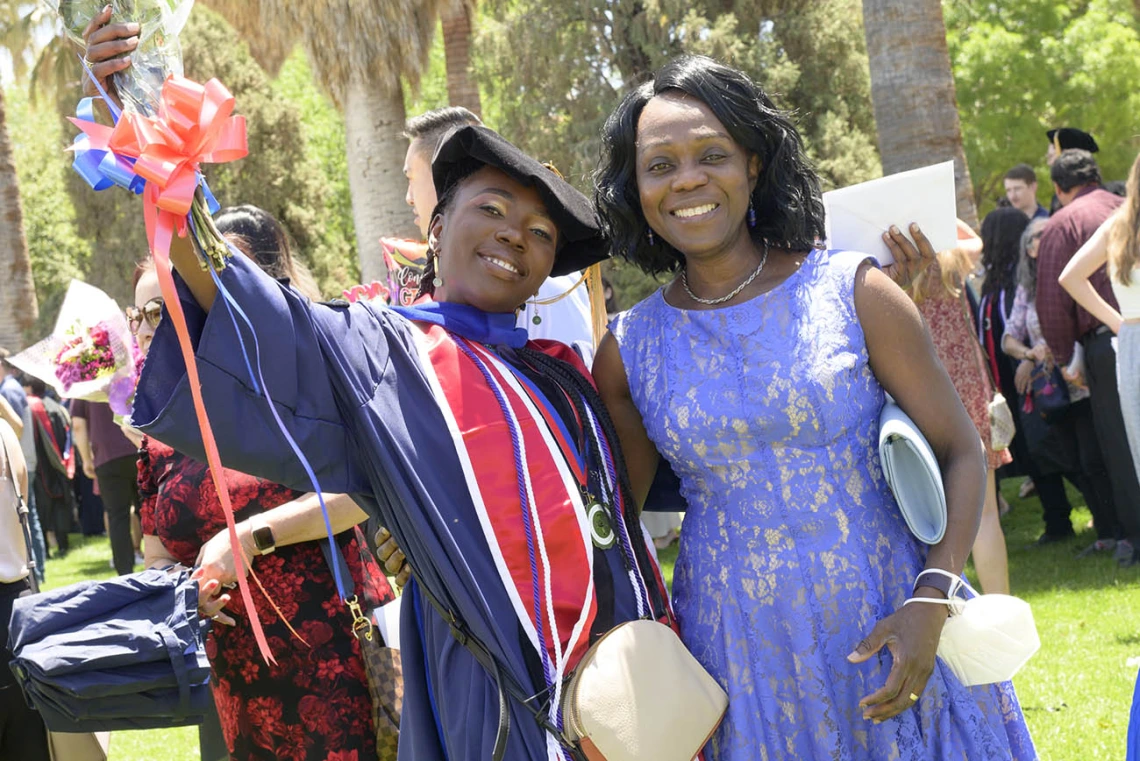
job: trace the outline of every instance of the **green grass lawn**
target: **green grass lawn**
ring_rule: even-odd
[[[1072,518],[1080,536],[1071,543],[1030,548],[1042,528],[1039,503],[1033,498],[1021,502],[1016,498],[1019,481],[1009,481],[1003,490],[1014,508],[1003,520],[1007,540],[1013,593],[1031,602],[1043,647],[1014,680],[1042,761],[1109,760],[1123,759],[1126,730],[1137,666],[1128,664],[1130,658],[1140,660],[1140,569],[1119,570],[1107,556],[1077,561],[1074,555],[1094,538],[1084,527],[1090,517],[1078,495],[1072,491],[1073,505],[1081,505]],[[109,761],[198,761],[197,729],[114,732]],[[73,537],[73,551],[63,560],[48,560],[48,587],[56,587],[84,579],[111,577],[113,572],[108,565],[110,550],[106,539]],[[676,545],[660,554],[666,577],[671,582]]]

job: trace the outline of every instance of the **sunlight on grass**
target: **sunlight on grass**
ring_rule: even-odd
[[[1005,482],[1003,492],[1014,508],[1002,520],[1007,540],[1013,593],[1031,602],[1043,647],[1014,681],[1042,761],[1123,758],[1130,703],[1138,667],[1126,665],[1129,658],[1140,658],[1140,628],[1137,624],[1140,607],[1140,569],[1119,570],[1106,555],[1078,561],[1074,555],[1096,537],[1085,526],[1090,516],[1075,490],[1069,493],[1075,507],[1073,523],[1080,536],[1071,542],[1037,548],[1032,544],[1042,530],[1041,509],[1037,499],[1017,500],[1018,479]],[[191,728],[113,733],[109,761],[198,761],[197,729]],[[73,550],[66,558],[47,561],[49,589],[81,580],[113,576],[107,539],[72,536]],[[663,574],[671,586],[677,545],[659,553]]]

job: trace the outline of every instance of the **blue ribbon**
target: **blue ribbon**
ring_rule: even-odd
[[[73,140],[75,158],[72,166],[94,190],[101,191],[116,186],[122,187],[138,195],[144,191],[146,180],[134,172],[135,159],[118,155],[111,151],[90,148],[87,136],[82,133]],[[122,111],[113,101],[94,75],[87,63],[80,57],[82,67],[86,75],[94,85],[100,95],[82,98],[76,108],[76,116],[79,120],[95,123],[94,100],[102,100],[110,112],[114,125],[118,124]],[[210,213],[215,215],[221,207],[208,185],[202,173],[198,172],[197,177]]]
[[[87,134],[80,133],[74,140],[74,152],[73,167],[95,191],[99,191],[116,186],[122,187],[136,194],[141,194],[147,181],[134,172],[135,159],[117,155],[113,151],[91,148]],[[94,106],[95,97],[84,97],[75,109],[78,120],[95,123]]]

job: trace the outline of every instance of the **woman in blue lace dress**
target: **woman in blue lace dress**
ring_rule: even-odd
[[[909,596],[945,597],[940,589],[914,583],[925,567],[961,574],[978,526],[986,474],[977,435],[910,299],[865,255],[816,249],[825,231],[819,187],[793,125],[745,75],[702,57],[675,59],[623,101],[607,123],[597,202],[616,250],[650,273],[675,273],[673,281],[615,321],[596,358],[595,377],[618,428],[637,498],[644,498],[662,455],[678,474],[689,507],[674,578],[675,606],[686,645],[730,694],[729,715],[706,749],[714,761],[817,761],[1033,759],[1034,748],[1011,684],[965,688],[934,655],[947,611],[943,605],[902,605]],[[886,389],[920,426],[939,456],[947,491],[949,526],[943,542],[926,549],[909,534],[884,479],[877,453],[878,418]],[[886,239],[902,262],[917,254],[900,234]],[[934,254],[918,232],[926,258]]]

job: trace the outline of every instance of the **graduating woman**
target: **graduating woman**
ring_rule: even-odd
[[[350,493],[358,504],[381,518],[406,554],[416,575],[405,591],[401,637],[406,692],[401,727],[400,759],[487,760],[498,743],[508,759],[566,758],[555,736],[562,720],[556,699],[564,679],[594,640],[624,620],[668,618],[663,584],[646,548],[609,418],[579,359],[563,344],[527,341],[526,331],[515,328],[515,313],[548,277],[582,269],[607,254],[589,201],[562,179],[485,127],[464,127],[441,144],[432,167],[439,201],[433,215],[424,288],[435,301],[408,308],[312,304],[241,257],[232,257],[219,277],[224,297],[185,240],[172,249],[212,424],[226,466],[299,489],[313,488],[278,428],[265,395],[310,462],[322,491]],[[182,359],[170,320],[157,327],[136,398],[133,421],[149,435],[191,455],[202,456]],[[240,342],[252,352],[254,335],[264,384],[250,378]],[[501,706],[500,684],[512,682],[521,691]],[[235,303],[253,324],[239,338]],[[463,643],[472,634],[485,648]]]

